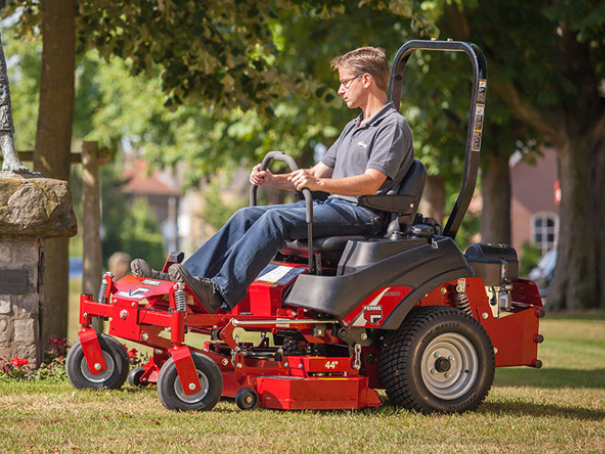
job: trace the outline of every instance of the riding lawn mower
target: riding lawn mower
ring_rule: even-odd
[[[67,356],[67,375],[75,388],[120,388],[126,380],[135,387],[155,384],[162,404],[170,410],[211,410],[222,397],[234,398],[240,409],[357,409],[383,405],[377,390],[384,389],[390,403],[421,412],[463,412],[477,408],[485,399],[493,382],[495,367],[516,366],[541,367],[536,348],[543,339],[539,332],[539,319],[544,315],[540,295],[534,282],[519,278],[517,254],[511,246],[498,244],[473,244],[463,253],[454,241],[473,194],[478,170],[487,83],[486,61],[477,45],[454,41],[412,41],[402,46],[394,60],[388,96],[399,110],[404,69],[409,57],[417,50],[465,52],[474,68],[462,187],[445,227],[416,213],[426,180],[426,168],[415,160],[397,191],[387,195],[360,196],[358,203],[385,215],[385,230],[376,236],[313,237],[313,193],[303,188],[307,209],[308,240],[290,241],[249,287],[246,296],[233,310],[210,314],[185,284],[128,275],[116,281],[111,273],[105,273],[97,299],[88,293],[81,296],[79,339]],[[127,350],[116,337],[138,343],[153,349],[146,364],[130,371]],[[294,171],[297,167],[293,159],[282,152],[269,152],[260,166],[266,170],[272,160],[284,161]],[[107,336],[92,326],[95,319],[109,320]],[[171,253],[162,270],[183,260],[183,254]],[[195,347],[184,339],[204,334]],[[251,204],[256,204],[257,187],[251,187]]]

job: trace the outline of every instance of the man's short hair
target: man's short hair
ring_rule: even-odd
[[[335,69],[343,68],[357,74],[369,73],[374,79],[378,88],[383,91],[387,91],[390,75],[390,69],[384,49],[375,47],[366,46],[354,50],[333,59],[330,64]]]

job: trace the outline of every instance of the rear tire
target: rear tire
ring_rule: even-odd
[[[171,410],[182,411],[207,411],[212,409],[220,399],[223,387],[223,382],[221,373],[219,368],[210,358],[196,352],[192,352],[192,357],[203,389],[197,393],[188,395],[184,393],[183,388],[173,358],[167,360],[160,370],[157,385],[157,389],[160,400],[165,407]]]
[[[476,409],[485,399],[493,382],[495,367],[495,357],[490,338],[479,322],[471,316],[457,309],[446,307],[425,307],[412,310],[399,330],[388,336],[380,354],[379,370],[381,381],[390,400],[396,405],[424,413],[439,412],[462,412]]]

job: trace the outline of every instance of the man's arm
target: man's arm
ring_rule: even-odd
[[[337,194],[351,196],[359,196],[375,194],[382,185],[386,179],[387,175],[375,169],[367,169],[363,175],[334,179],[327,177],[318,177],[309,170],[302,169],[292,173],[288,178],[296,189],[299,190],[306,187],[312,191],[322,191]],[[323,165],[331,171],[328,167]]]
[[[249,179],[252,184],[258,186],[264,186],[293,191],[297,190],[295,186],[289,178],[293,175],[292,173],[282,174],[274,174],[268,170],[262,171],[260,169],[260,163],[253,168]],[[303,170],[315,178],[325,178],[329,179],[333,173],[333,169],[320,162],[310,169]]]

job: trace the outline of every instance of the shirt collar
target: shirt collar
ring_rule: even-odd
[[[363,128],[374,125],[387,115],[390,111],[395,109],[392,101],[390,101],[385,104],[381,110],[380,110],[365,123],[362,127]],[[363,119],[363,111],[357,118],[356,122],[356,126],[359,127],[359,125]]]

